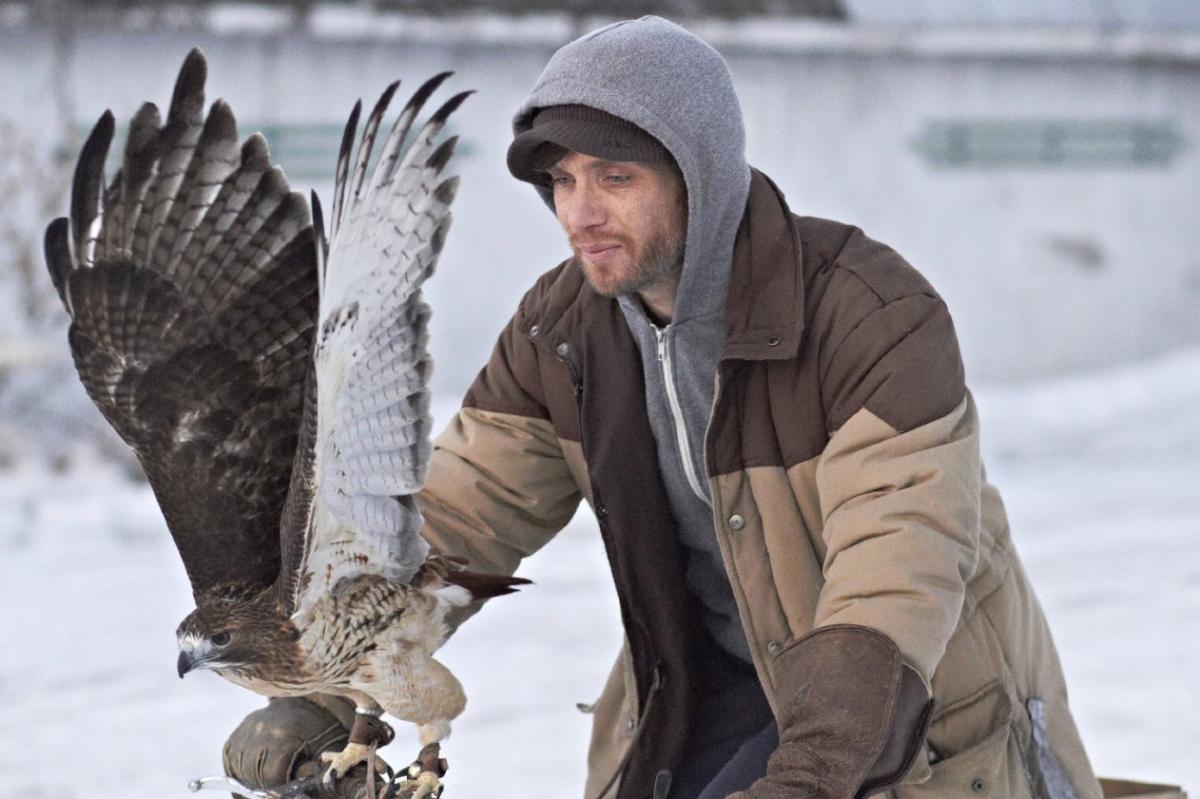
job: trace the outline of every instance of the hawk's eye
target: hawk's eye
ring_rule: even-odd
[[[231,641],[231,635],[228,631],[223,631],[212,636],[212,642],[217,646],[225,646]]]

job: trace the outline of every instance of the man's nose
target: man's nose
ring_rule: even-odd
[[[556,202],[559,212],[560,221],[570,235],[603,224],[606,219],[606,211],[595,191],[585,185],[579,185],[567,196]]]

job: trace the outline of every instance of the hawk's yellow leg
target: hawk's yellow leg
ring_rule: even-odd
[[[350,734],[349,742],[341,752],[326,752],[321,754],[321,761],[330,765],[323,778],[327,785],[342,777],[360,763],[365,762],[370,757],[374,757],[374,768],[377,773],[386,773],[390,771],[388,765],[377,755],[372,755],[372,746],[377,745],[384,745],[392,739],[392,729],[379,719],[383,710],[377,705],[365,707],[358,705],[356,709],[355,722]]]

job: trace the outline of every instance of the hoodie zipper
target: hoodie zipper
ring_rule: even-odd
[[[691,454],[682,410],[674,383],[670,343],[668,337],[669,325],[663,329],[651,324],[657,340],[657,358],[661,365],[667,397],[680,455],[688,482],[694,493],[707,504],[711,504],[699,482]]]

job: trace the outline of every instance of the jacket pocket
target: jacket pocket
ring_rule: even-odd
[[[1013,731],[1013,705],[1001,683],[997,680],[940,712],[933,720],[928,740],[931,761],[928,780],[918,784],[901,785],[893,790],[897,799],[948,799],[953,796],[983,799],[1032,799],[1017,739]]]

